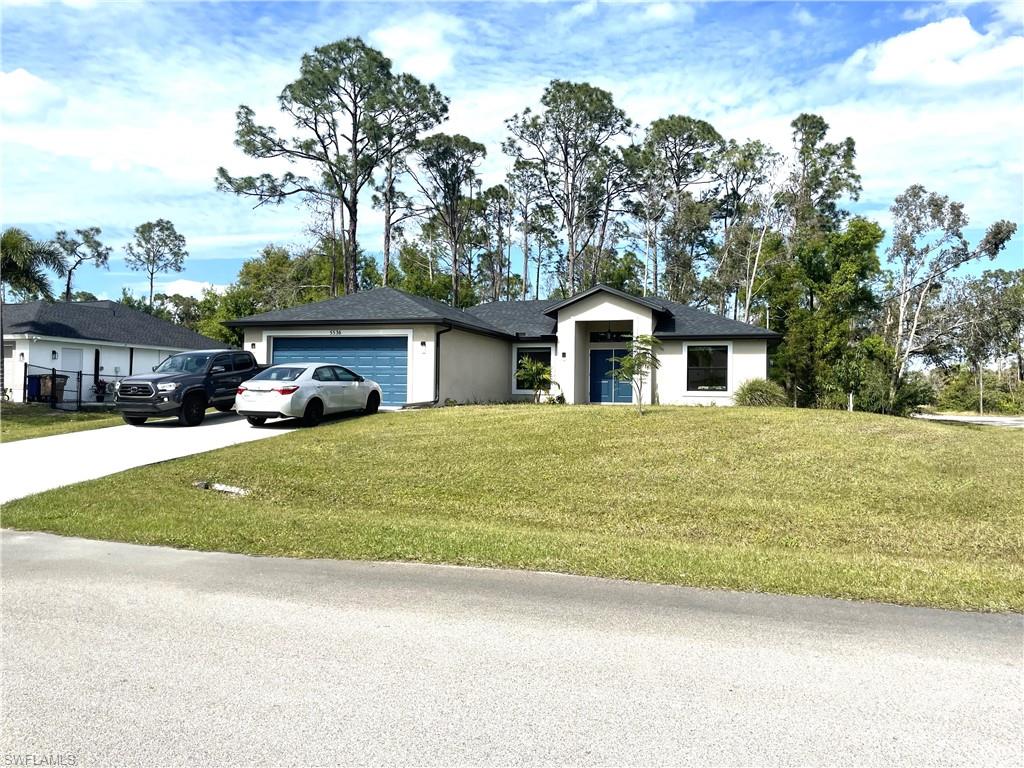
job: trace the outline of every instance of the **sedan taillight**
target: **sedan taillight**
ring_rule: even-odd
[[[240,385],[237,389],[236,394],[243,394],[246,390],[246,388]]]
[[[276,389],[274,391],[280,394],[284,395],[288,395],[292,394],[298,390],[300,386],[296,386],[287,386]]]

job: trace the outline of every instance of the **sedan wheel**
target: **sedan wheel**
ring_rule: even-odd
[[[302,425],[305,427],[314,427],[319,424],[323,416],[324,410],[322,402],[317,399],[313,399],[307,405],[302,418]]]
[[[377,413],[380,405],[380,395],[374,391],[369,394],[366,405],[364,410],[365,414],[370,415]]]

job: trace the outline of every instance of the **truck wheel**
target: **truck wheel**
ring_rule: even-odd
[[[264,425],[268,419],[266,417],[258,416],[248,416],[247,419],[248,423],[252,426],[257,427]]]
[[[214,404],[214,408],[219,412],[230,412],[233,410],[234,404],[233,402],[229,403]]]
[[[130,416],[124,415],[122,417],[125,422],[130,425],[135,426],[140,426],[146,423],[148,417],[142,416]]]
[[[182,425],[191,427],[200,425],[205,418],[206,402],[204,396],[200,394],[190,395],[185,398],[178,416],[179,421]]]
[[[372,415],[378,412],[380,404],[380,398],[377,392],[374,391],[368,396],[366,406],[364,410],[366,415]]]
[[[305,427],[315,427],[320,423],[324,411],[322,402],[317,399],[313,399],[307,405],[302,418],[302,425]]]

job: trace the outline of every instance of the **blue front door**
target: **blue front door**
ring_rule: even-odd
[[[632,390],[629,382],[615,380],[611,374],[617,363],[611,358],[620,358],[625,356],[628,351],[624,349],[591,349],[590,354],[590,403],[632,403]]]
[[[327,362],[342,365],[367,378],[376,381],[382,388],[382,404],[398,406],[407,403],[408,349],[406,337],[343,337],[281,337],[274,339],[272,360],[274,364],[294,362]]]

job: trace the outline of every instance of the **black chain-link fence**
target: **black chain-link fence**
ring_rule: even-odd
[[[84,407],[112,405],[115,383],[123,376],[97,376],[79,371],[68,371],[52,368],[46,368],[25,363],[24,368],[23,391],[23,401],[45,403],[54,408],[70,411],[80,410]]]

